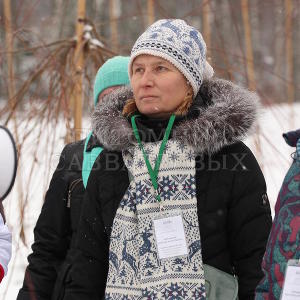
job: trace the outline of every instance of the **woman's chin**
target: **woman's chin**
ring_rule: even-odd
[[[160,114],[161,112],[161,110],[157,107],[141,107],[139,110],[141,113],[147,116],[155,115],[156,114]]]

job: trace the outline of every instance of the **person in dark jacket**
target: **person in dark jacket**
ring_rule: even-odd
[[[258,99],[256,95],[225,80],[212,78],[212,69],[206,61],[206,46],[200,33],[182,20],[159,20],[148,28],[139,38],[132,49],[129,68],[132,90],[128,87],[113,92],[97,106],[93,115],[93,131],[105,149],[96,161],[98,168],[92,170],[86,190],[85,197],[76,244],[79,251],[69,274],[64,300],[107,299],[210,299],[213,290],[220,294],[217,299],[230,299],[222,293],[228,286],[210,286],[206,285],[207,266],[227,278],[238,278],[238,296],[240,300],[253,299],[255,287],[263,275],[260,266],[271,225],[271,214],[263,175],[253,153],[240,141],[248,135],[256,120]]]
[[[88,180],[89,174],[97,157],[102,150],[96,138],[90,133],[86,139],[66,145],[62,151],[58,165],[51,180],[40,215],[34,230],[34,242],[32,246],[32,252],[28,257],[29,264],[26,269],[23,285],[17,297],[18,300],[57,300],[63,298],[65,281],[71,265],[73,257],[76,251],[74,249],[74,242],[76,237],[83,199],[84,189]],[[106,61],[99,69],[95,78],[94,87],[94,103],[95,105],[102,100],[105,96],[121,86],[129,84],[129,79],[127,69],[128,67],[129,57],[117,56]]]
[[[300,129],[283,134],[286,143],[292,147],[297,147],[293,157],[293,161],[285,177],[279,193],[275,208],[275,216],[262,264],[262,268],[264,273],[264,277],[256,288],[256,300],[273,300],[280,299],[284,282],[284,276],[287,266],[288,261],[292,259],[299,260],[300,258],[300,171]]]

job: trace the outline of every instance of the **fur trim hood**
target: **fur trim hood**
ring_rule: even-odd
[[[205,153],[212,154],[218,151],[223,147],[244,139],[253,127],[257,117],[259,103],[259,99],[256,93],[247,90],[236,85],[229,81],[213,78],[203,82],[198,95],[202,98],[206,100],[207,105],[198,105],[196,101],[191,108],[199,110],[198,116],[194,118],[185,118],[174,127],[172,133],[172,138],[176,139],[181,142],[191,144],[197,153]],[[108,150],[118,151],[127,149],[136,143],[131,126],[127,119],[122,114],[122,110],[127,100],[133,97],[130,87],[126,86],[121,88],[106,96],[96,107],[92,117],[92,128],[100,143]]]

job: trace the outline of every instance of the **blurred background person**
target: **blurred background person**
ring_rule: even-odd
[[[30,300],[35,299],[39,300],[60,299],[64,293],[64,287],[66,279],[72,263],[73,256],[75,255],[74,244],[76,238],[83,199],[84,189],[88,180],[89,174],[97,157],[102,151],[101,145],[98,144],[91,132],[86,139],[66,145],[61,154],[59,163],[54,173],[47,192],[42,210],[34,230],[34,236],[35,240],[32,246],[33,251],[28,257],[29,264],[26,269],[23,285],[17,297],[18,300]],[[106,61],[99,69],[95,78],[94,85],[94,105],[101,101],[105,96],[121,86],[129,84],[129,79],[127,70],[128,66],[129,57],[116,56]]]
[[[12,243],[11,234],[6,224],[5,223],[4,212],[2,204],[2,202],[0,202],[0,252],[0,283],[4,277],[7,273],[8,269],[8,264],[11,258],[12,247]]]
[[[282,134],[287,144],[292,147],[296,147],[296,151],[293,154],[293,161],[285,177],[281,187],[275,207],[275,216],[262,264],[262,268],[264,273],[264,278],[259,284],[256,289],[256,300],[271,300],[279,299],[282,291],[284,280],[285,271],[287,267],[288,260],[293,259],[300,260],[300,129]]]
[[[10,231],[6,224],[5,214],[3,204],[4,199],[8,196],[15,182],[16,175],[18,162],[17,151],[15,141],[12,135],[8,129],[0,124],[0,191],[0,283],[8,271],[8,265],[10,261],[11,257],[12,249],[12,236]]]

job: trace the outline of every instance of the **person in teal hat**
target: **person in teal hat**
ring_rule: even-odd
[[[129,61],[129,57],[123,56],[115,56],[104,63],[99,69],[96,75],[94,83],[94,101],[95,107],[99,101],[99,100],[116,88],[116,87],[130,84],[128,73],[128,69],[125,68],[125,66],[128,66]]]
[[[123,66],[128,66],[129,61],[129,57],[117,56],[111,59],[110,59],[104,64],[99,69],[96,75],[94,86],[94,101],[95,107],[99,101],[116,89],[121,86],[130,84],[128,73],[128,70]],[[89,145],[90,139],[92,136],[92,132],[90,132],[85,141],[84,150],[84,154],[82,170],[82,176],[84,187],[86,187],[89,175],[93,165],[96,159],[101,152],[103,148],[97,147],[91,148]]]
[[[69,271],[76,252],[74,248],[82,205],[85,188],[88,181],[89,175],[95,161],[103,149],[97,140],[91,132],[86,139],[66,145],[62,151],[58,165],[51,180],[40,215],[34,230],[34,242],[32,246],[33,253],[28,256],[29,263],[26,269],[23,285],[18,294],[17,300],[46,299],[59,299],[64,293]],[[117,56],[106,61],[99,69],[96,75],[94,83],[94,102],[95,106],[100,104],[103,98],[119,87],[129,84],[128,69],[129,57]]]

